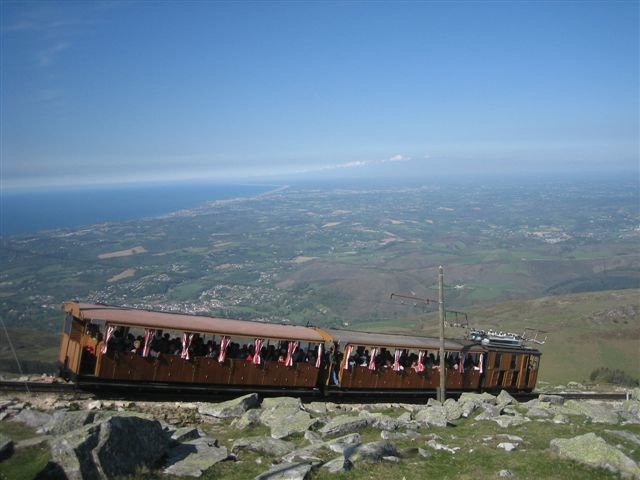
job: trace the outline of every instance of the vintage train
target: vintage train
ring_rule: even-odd
[[[425,396],[434,394],[439,384],[439,368],[446,368],[446,388],[448,392],[505,390],[515,392],[529,392],[535,387],[541,352],[525,345],[520,336],[477,332],[463,340],[446,339],[444,359],[438,356],[439,340],[431,337],[364,332],[169,313],[78,302],[64,302],[65,316],[59,354],[59,364],[62,377],[76,380],[79,385],[131,385],[222,392],[250,391],[325,396],[329,395],[388,396],[398,395]]]

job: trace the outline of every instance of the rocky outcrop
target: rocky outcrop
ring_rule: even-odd
[[[624,478],[640,478],[640,469],[637,464],[618,449],[606,443],[605,440],[591,432],[580,436],[566,439],[555,439],[551,440],[550,445],[551,450],[561,458],[570,459],[592,467],[602,468],[619,474]]]
[[[129,475],[141,466],[154,467],[165,454],[168,447],[168,441],[162,427],[158,421],[141,418],[137,416],[114,416],[109,419],[74,430],[63,435],[51,442],[52,459],[54,463],[58,464],[70,480],[113,478],[120,475]]]
[[[415,415],[415,420],[427,426],[438,427],[446,427],[448,422],[447,419],[447,412],[443,406],[437,405],[432,405],[425,408],[419,411]]]

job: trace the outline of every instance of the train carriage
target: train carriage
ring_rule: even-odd
[[[485,390],[531,391],[537,378],[540,352],[522,345],[491,341],[489,335],[468,340],[445,340],[445,358],[438,357],[439,339],[418,336],[362,332],[161,312],[67,301],[62,307],[66,314],[61,338],[59,363],[63,377],[76,379],[80,384],[101,383],[146,386],[178,386],[182,389],[203,389],[215,392],[251,390],[265,393],[286,391],[293,394],[342,395],[416,395],[433,394],[439,385],[440,368],[446,368],[446,388],[454,392]],[[168,336],[176,350],[158,347]],[[203,345],[209,345],[211,352],[204,352]]]

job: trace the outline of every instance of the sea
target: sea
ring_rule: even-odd
[[[120,186],[107,186],[13,192],[0,194],[0,237],[28,234],[59,228],[75,228],[107,222],[117,222],[167,214],[175,211],[197,207],[210,201],[258,195],[276,189],[275,185],[221,184],[199,183],[164,183]]]

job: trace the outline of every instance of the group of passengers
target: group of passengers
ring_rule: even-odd
[[[139,355],[143,354],[144,336],[135,336],[122,326],[115,329],[108,343],[108,351],[132,352]],[[155,333],[151,340],[148,356],[155,357],[162,355],[182,355],[183,345],[180,337],[174,337],[160,330]],[[430,369],[439,369],[441,356],[430,353],[423,356],[421,369],[418,364],[420,358],[417,353],[402,350],[398,358],[398,370],[413,370],[418,372]],[[215,337],[207,341],[198,334],[194,334],[191,343],[188,348],[189,358],[198,357],[218,358],[220,353],[220,344],[216,342]],[[269,342],[261,347],[260,353],[261,363],[275,361],[285,364],[288,353],[288,341],[281,341],[274,344]],[[457,352],[445,352],[445,364],[448,369],[459,369],[462,361],[464,370],[479,369],[479,355],[461,355]],[[226,358],[252,361],[255,355],[255,344],[241,344],[232,342],[227,345]],[[349,367],[361,366],[371,367],[371,354],[365,346],[359,346],[351,352],[348,363]],[[391,350],[383,347],[377,350],[373,362],[376,370],[394,367],[394,355]],[[292,355],[293,363],[305,362],[315,364],[317,357],[317,349],[310,345],[307,350],[297,346]],[[337,343],[324,354],[323,363],[331,363],[337,370],[342,363],[343,355]]]
[[[414,352],[409,353],[406,349],[401,351],[398,361],[399,370],[403,370],[412,369],[417,372],[427,369],[438,369],[440,364],[440,356],[432,353],[423,356],[422,364],[424,368],[419,368],[419,355]],[[464,370],[475,369],[479,368],[478,364],[479,360],[478,355],[468,355],[462,356],[457,352],[445,352],[445,364],[448,369],[459,369],[462,361]],[[349,367],[358,366],[369,367],[371,364],[371,357],[368,349],[363,346],[359,346],[352,353],[349,359]],[[394,356],[390,350],[383,347],[378,349],[374,359],[375,369],[393,368],[394,362]],[[341,354],[337,352],[337,356],[341,359]],[[340,359],[335,363],[340,365]]]
[[[108,344],[108,351],[129,352],[143,355],[144,343],[144,336],[135,336],[123,328],[116,328]],[[160,355],[181,355],[183,351],[182,339],[158,330],[151,340],[148,357],[156,357]],[[207,341],[198,334],[194,334],[191,343],[188,348],[189,357],[199,357],[218,358],[220,353],[220,344],[216,342],[215,337]],[[288,341],[283,341],[276,344],[269,343],[261,348],[260,352],[261,362],[268,361],[275,361],[285,364],[288,353]],[[226,358],[247,360],[252,361],[255,355],[255,348],[253,344],[240,344],[236,342],[229,342],[226,351]],[[306,362],[315,364],[317,357],[316,349],[312,347],[306,351],[298,345],[292,355],[293,363]]]

